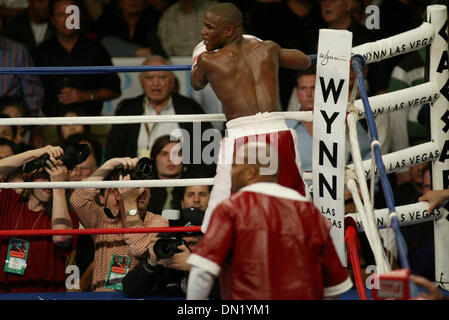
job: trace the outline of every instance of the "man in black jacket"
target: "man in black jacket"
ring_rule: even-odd
[[[166,245],[160,246],[157,241],[151,249],[147,250],[141,258],[141,262],[130,271],[128,273],[123,280],[123,292],[126,297],[142,297],[158,295],[162,295],[168,297],[180,297],[185,296],[187,282],[190,266],[187,262],[188,257],[200,242],[202,238],[202,232],[194,233],[177,233],[158,235],[164,237],[165,244],[171,241],[168,238],[181,240],[183,243],[177,246],[177,251],[172,250],[175,246]],[[170,227],[194,226],[201,226],[204,215],[204,211],[193,208],[185,208],[180,211],[180,216],[178,220],[169,220]],[[215,300],[219,299],[219,292],[218,281],[216,281],[209,297]]]
[[[50,117],[59,115],[61,111],[71,108],[79,108],[90,116],[100,115],[103,107],[103,102],[117,98],[121,95],[120,80],[117,74],[91,74],[87,75],[40,75],[45,91],[43,113]],[[71,5],[77,5],[77,0],[55,0],[50,3],[50,20],[55,30],[55,36],[36,47],[34,56],[36,65],[48,67],[55,66],[112,66],[111,58],[104,47],[83,35],[79,29],[68,29],[66,22],[69,15],[65,10]]]
[[[112,126],[106,143],[106,159],[118,157],[149,157],[155,141],[160,137],[166,135],[181,138],[181,132],[188,135],[187,139],[190,143],[189,161],[183,155],[183,162],[197,165],[194,156],[195,144],[200,145],[202,151],[207,141],[202,141],[204,131],[212,128],[211,122],[191,123],[159,123],[125,124],[117,124]],[[174,85],[174,75],[168,71],[142,72],[139,77],[144,93],[134,98],[122,100],[115,113],[120,116],[131,115],[166,115],[189,114],[204,114],[202,107],[193,100],[171,91]],[[167,61],[161,56],[151,56],[142,65],[168,65]],[[209,171],[213,174],[213,168]],[[202,158],[200,164],[204,163]]]
[[[28,0],[28,8],[15,16],[8,21],[3,28],[2,32],[4,36],[27,46],[28,50],[32,53],[36,46],[49,39],[54,35],[54,30],[49,21],[49,0]]]

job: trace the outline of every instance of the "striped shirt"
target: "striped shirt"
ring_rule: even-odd
[[[0,77],[0,96],[15,96],[22,97],[29,107],[32,116],[38,116],[43,103],[44,91],[38,76],[34,75],[24,75],[2,74]],[[6,38],[0,36],[0,62],[2,67],[29,67],[34,66],[31,56],[25,46]]]
[[[91,287],[91,291],[115,291],[105,287],[111,260],[113,255],[128,256],[131,258],[129,271],[139,263],[136,257],[140,257],[157,239],[157,233],[144,233],[142,234],[111,234],[93,235],[95,247],[93,277]],[[86,229],[91,228],[124,228],[121,219],[111,219],[106,216],[102,207],[95,202],[96,191],[93,189],[75,189],[70,198],[70,203],[77,216]],[[147,212],[144,221],[139,222],[135,227],[168,227],[168,221],[157,215]]]
[[[217,4],[217,1],[205,0],[197,0],[191,9],[190,13],[185,11],[180,2],[175,3],[166,9],[159,22],[158,29],[158,35],[161,40],[162,45],[168,56],[191,56],[194,48],[202,40],[201,31],[204,25],[203,20],[206,9],[212,5]]]

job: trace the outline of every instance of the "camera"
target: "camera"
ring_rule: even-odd
[[[186,242],[180,237],[170,237],[168,238],[162,238],[156,241],[154,245],[153,250],[155,254],[159,260],[171,258],[175,253],[182,252],[178,249],[178,245],[179,246]]]
[[[59,158],[67,168],[68,170],[72,170],[75,166],[85,161],[88,157],[91,151],[87,144],[73,144],[66,148],[63,155]],[[47,162],[50,158],[49,154],[45,154],[39,158],[28,162],[23,165],[23,173],[30,173],[41,168],[47,167]]]
[[[184,236],[193,236],[202,235],[202,232],[174,232],[172,233],[158,233],[159,240],[154,244],[153,251],[159,260],[171,258],[176,253],[181,252],[177,247],[185,243]],[[168,219],[170,227],[174,227],[201,226],[204,216],[204,211],[194,208],[185,208],[180,211],[178,210],[164,210],[162,213],[162,217]]]
[[[123,165],[118,165],[114,170],[112,174],[114,180],[119,180],[119,176],[125,176],[129,173],[132,180],[143,180],[150,176],[154,175],[156,171],[156,165],[155,161],[150,159],[146,157],[142,157],[144,158],[139,159],[135,168],[131,170],[125,170]]]

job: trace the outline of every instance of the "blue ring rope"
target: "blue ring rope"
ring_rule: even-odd
[[[77,75],[82,74],[106,74],[124,72],[137,72],[160,71],[190,71],[192,66],[190,65],[161,65],[157,66],[141,65],[136,66],[79,66],[75,67],[71,66],[43,67],[0,67],[0,74],[34,75],[64,75],[73,74]],[[315,54],[309,55],[313,66],[315,65],[317,60],[317,55]]]
[[[371,141],[378,140],[378,133],[374,118],[368,98],[367,92],[364,81],[363,69],[366,63],[365,58],[361,55],[357,54],[352,57],[352,66],[356,76],[360,94],[363,104],[366,116],[366,118],[370,134]],[[383,191],[385,196],[386,203],[389,209],[390,213],[396,212],[393,192],[389,181],[386,172],[382,158],[381,150],[379,145],[375,144],[373,147],[376,164],[378,168]],[[402,268],[409,268],[409,263],[407,257],[407,245],[402,235],[397,217],[393,216],[391,219],[391,225],[395,233],[396,242],[398,247],[398,251]],[[410,281],[410,293],[412,297],[418,297],[418,291],[415,284]]]
[[[123,72],[135,72],[158,71],[191,71],[191,65],[162,65],[158,66],[141,65],[137,66],[97,66],[59,67],[0,67],[0,74],[43,75],[57,75],[80,74],[105,74]]]

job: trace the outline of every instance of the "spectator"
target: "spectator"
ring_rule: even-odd
[[[327,26],[326,27],[331,29],[346,30],[351,31],[353,36],[352,43],[353,47],[366,43],[376,41],[377,37],[375,33],[356,22],[352,16],[351,9],[352,0],[321,0],[320,3],[322,16]],[[370,64],[366,78],[369,85],[367,88],[369,95],[374,95],[386,92],[389,75],[384,62],[378,62],[376,63]]]
[[[156,162],[157,172],[154,179],[179,179],[183,177],[183,165],[181,159],[181,155],[175,152],[179,152],[180,146],[178,141],[174,141],[170,136],[166,135],[160,137],[155,141],[150,158]],[[156,214],[161,214],[164,209],[180,209],[182,196],[179,191],[179,188],[171,187],[165,188],[151,188],[152,199],[149,204],[148,210]],[[174,161],[176,159],[179,161]]]
[[[6,179],[6,182],[24,182],[22,168],[17,168],[17,169],[8,175]],[[20,195],[22,193],[23,189],[21,188],[14,188],[13,190],[18,194]]]
[[[75,134],[86,134],[86,135],[90,133],[90,126],[88,125],[60,125],[57,130],[57,134],[60,140],[61,141],[65,141],[70,135]],[[68,108],[61,113],[60,116],[67,117],[71,117],[86,116],[86,115],[82,110],[76,109]]]
[[[25,100],[32,116],[38,116],[41,110],[44,98],[44,91],[39,77],[34,75],[1,74],[0,77],[0,96],[11,96],[20,97]],[[30,67],[34,66],[31,56],[25,46],[8,39],[0,35],[0,62],[2,66],[9,67]]]
[[[21,12],[26,9],[27,5],[27,1],[25,0],[0,0],[0,17],[2,21],[6,21],[12,17],[13,17]]]
[[[68,136],[63,143],[63,148],[65,149],[69,146],[76,144],[87,144],[91,151],[87,159],[83,162],[75,166],[69,173],[69,181],[81,181],[88,178],[91,174],[97,170],[101,163],[102,157],[102,146],[98,141],[86,134],[75,133]],[[74,263],[78,266],[83,280],[89,273],[85,273],[89,266],[94,260],[95,246],[91,236],[89,235],[81,235],[78,239],[76,250],[73,256]],[[89,286],[80,289],[83,291],[89,291],[91,286]],[[71,189],[68,193],[68,199],[71,193],[74,189]],[[80,229],[85,227],[80,222]],[[80,280],[80,288],[83,281]],[[91,282],[90,278],[89,285]]]
[[[0,264],[1,270],[9,269],[0,273],[0,292],[34,292],[65,291],[65,258],[69,256],[76,241],[70,236],[54,236],[50,237],[24,237],[29,244],[28,251],[24,267],[18,269],[7,263],[8,243],[8,238],[2,237],[0,251]],[[64,189],[25,189],[20,195],[10,189],[0,191],[1,204],[0,227],[5,230],[24,229],[68,229],[77,228],[78,224],[75,218],[71,216],[68,209]],[[67,169],[60,160],[54,160],[62,155],[63,151],[60,147],[47,146],[43,148],[28,151],[0,160],[0,177],[5,178],[14,170],[29,161],[39,158],[45,154],[49,154],[51,159],[47,161],[48,167],[35,171],[26,179],[35,182],[66,181]],[[47,212],[46,206],[52,202],[51,212]]]
[[[297,120],[287,120],[287,126],[295,130],[298,137],[297,146],[301,161],[303,170],[306,171],[312,171],[313,164],[312,153],[313,122],[304,122]],[[300,111],[313,111],[314,107],[316,69],[313,67],[304,71],[298,72],[297,83],[295,90],[296,98],[299,105]],[[370,139],[366,129],[358,121],[357,126],[357,132],[362,158],[365,160],[371,158]],[[350,148],[348,148],[346,159],[346,162],[349,163],[351,159]]]
[[[17,131],[13,140],[13,141],[17,146],[18,152],[23,152],[32,149],[39,146],[43,144],[43,139],[39,127],[35,126],[21,126],[17,126]],[[0,98],[0,112],[7,115],[12,118],[29,117],[29,111],[25,104],[25,101],[21,98],[17,97],[5,96]]]
[[[146,7],[145,0],[118,0],[118,6],[113,5],[109,7],[109,10],[105,10],[96,23],[96,33],[98,38],[108,51],[110,55],[115,57],[122,56],[141,56],[148,57],[154,54],[166,56],[161,45],[160,40],[156,33],[158,20],[159,22],[160,13],[152,7]]]
[[[193,152],[194,143],[201,143],[201,137],[195,137],[194,133],[203,135],[204,131],[212,127],[209,122],[202,122],[201,124],[183,123],[152,123],[132,124],[122,124],[112,125],[106,144],[106,159],[128,156],[131,157],[149,157],[156,139],[164,135],[180,136],[179,129],[188,134],[185,139],[190,142],[190,164],[194,163]],[[204,114],[203,108],[191,99],[173,92],[174,76],[168,71],[153,71],[141,73],[140,80],[144,93],[134,98],[122,100],[117,108],[116,115],[164,115],[187,114]],[[167,61],[163,58],[159,56],[152,56],[143,63],[145,65],[168,65]],[[201,131],[194,131],[194,126],[201,126]]]
[[[319,28],[324,24],[321,14],[318,2],[311,0],[285,0],[287,1],[267,2],[254,1],[246,16],[246,21],[248,25],[247,32],[263,40],[272,40],[284,48],[297,49],[309,54],[313,54],[317,52]],[[289,97],[295,85],[296,79],[296,74],[295,70],[284,68],[279,68],[279,91],[281,106],[286,111]]]
[[[45,107],[43,111],[47,116],[57,116],[62,109],[70,107],[79,107],[88,115],[100,115],[102,108],[103,102],[116,98],[120,95],[120,80],[116,74],[90,74],[88,75],[69,75],[65,76],[53,75],[41,76],[45,90]],[[103,66],[112,65],[110,57],[107,52],[102,46],[80,34],[78,29],[67,29],[65,22],[68,16],[65,12],[67,6],[78,4],[73,0],[55,0],[50,3],[50,20],[56,31],[56,35],[36,48],[36,65],[41,66]]]
[[[188,263],[193,266],[189,275],[187,299],[205,299],[209,294],[214,278],[220,274],[221,295],[223,299],[320,299],[337,296],[352,287],[352,281],[345,272],[336,253],[329,231],[330,225],[317,208],[296,191],[277,184],[278,168],[270,169],[272,162],[279,157],[274,149],[267,144],[254,142],[242,145],[236,152],[232,169],[232,187],[234,194],[219,204],[215,209],[206,233],[198,248],[189,256]],[[269,156],[270,163],[262,165],[258,158],[255,164],[249,164],[249,155],[258,155],[257,151]]]
[[[0,126],[0,137],[3,138],[13,141],[17,133],[17,127],[15,126],[8,126],[4,125],[6,126]],[[0,114],[0,118],[10,118],[8,115],[4,114]]]
[[[211,186],[205,185],[200,185],[198,186],[189,186],[184,188],[181,203],[181,208],[195,208],[204,211],[206,210],[210,198]],[[204,176],[197,174],[187,174],[184,178],[203,178]]]
[[[100,191],[95,189],[75,189],[70,198],[70,202],[82,224],[87,228],[107,228],[140,227],[144,225],[148,227],[165,227],[169,224],[159,216],[147,211],[150,194],[149,188],[126,188],[112,189],[108,188]],[[109,267],[114,255],[130,258],[129,270],[133,268],[138,262],[136,258],[141,256],[152,244],[155,240],[155,234],[106,234],[102,235],[94,235],[95,251],[91,291],[114,291],[108,284],[108,275]],[[135,168],[138,158],[114,158],[105,162],[102,166],[85,180],[90,181],[97,181],[107,179],[118,165],[122,164],[126,170]],[[96,198],[99,194],[101,206],[97,203]],[[122,179],[130,179],[129,175]]]
[[[449,199],[449,189],[446,189],[442,190],[429,190],[417,200],[422,201],[428,201],[429,203],[429,207],[428,212],[431,212],[436,208],[440,207],[445,201]]]
[[[427,300],[449,300],[449,298],[444,296],[440,291],[438,287],[434,285],[434,283],[423,277],[418,276],[414,275],[411,275],[410,278],[416,285],[421,287],[425,289],[428,293],[422,292],[420,292],[419,295],[420,299]]]
[[[217,3],[217,1],[211,0],[181,0],[178,2],[173,4],[167,8],[160,19],[157,32],[161,40],[164,50],[168,56],[191,56],[193,49],[202,40],[201,35],[201,30],[203,27],[203,19],[206,9],[210,6]]]
[[[17,147],[15,144],[15,143],[8,139],[1,137],[0,138],[0,160],[7,157],[17,154]]]
[[[151,248],[146,251],[141,262],[132,270],[127,274],[123,281],[124,296],[129,297],[142,297],[154,295],[162,295],[170,297],[178,297],[185,296],[186,282],[190,268],[187,260],[193,250],[197,247],[200,242],[202,237],[202,232],[196,233],[175,233],[170,236],[177,237],[181,237],[183,243],[177,247],[179,251],[171,257],[166,259],[159,259]],[[200,210],[188,211],[182,211],[180,220],[170,220],[170,226],[200,226],[204,216],[204,212]],[[218,298],[218,286],[210,298],[214,299]]]
[[[14,17],[6,23],[2,31],[4,36],[25,45],[32,52],[40,44],[54,35],[54,30],[49,21],[49,0],[28,0],[28,8]]]
[[[89,177],[92,173],[96,171],[102,162],[102,147],[100,143],[95,139],[91,137],[85,133],[76,133],[68,136],[64,141],[63,145],[64,149],[72,145],[77,144],[86,144],[90,147],[91,152],[88,157],[85,161],[75,166],[70,172],[70,181],[80,181]]]

